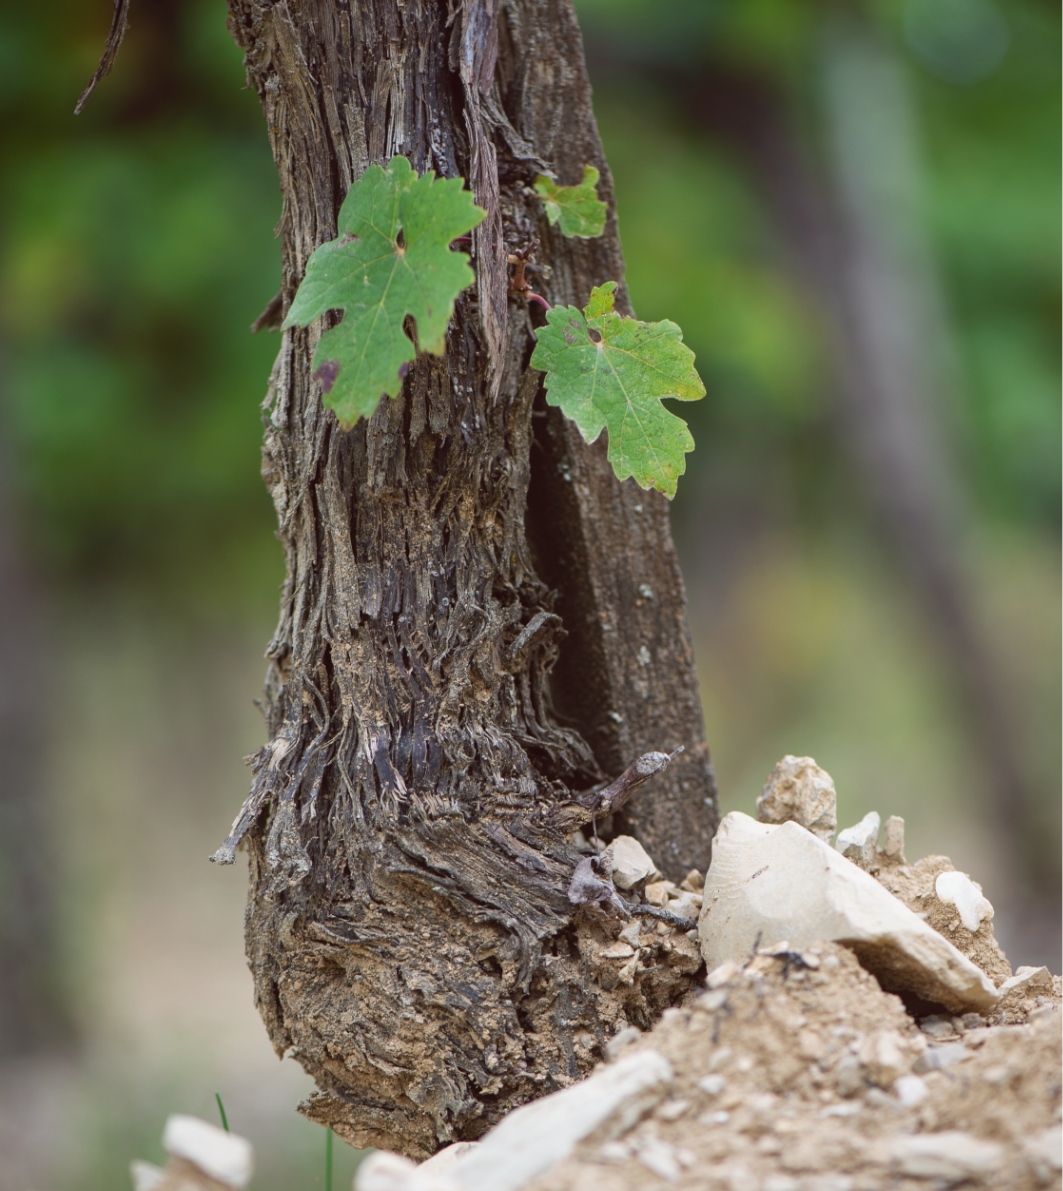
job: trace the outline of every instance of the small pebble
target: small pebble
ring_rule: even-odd
[[[800,1185],[796,1179],[787,1175],[775,1174],[767,1176],[762,1185],[763,1191],[800,1191]]]
[[[721,1094],[725,1089],[727,1085],[726,1078],[719,1074],[711,1074],[701,1078],[698,1082],[698,1087],[709,1095],[715,1096]]]
[[[642,1031],[634,1026],[627,1026],[619,1031],[615,1036],[606,1043],[604,1050],[606,1059],[611,1061],[616,1059],[623,1050],[642,1036]]]
[[[732,1055],[732,1050],[728,1047],[721,1047],[710,1056],[709,1065],[710,1070],[714,1071],[718,1070],[725,1065],[730,1059]]]
[[[859,1102],[847,1101],[846,1102],[830,1105],[821,1110],[819,1114],[822,1117],[845,1117],[857,1115],[862,1111],[862,1106]]]
[[[678,1099],[676,1100],[668,1101],[658,1107],[655,1114],[659,1119],[670,1122],[678,1119],[686,1113],[690,1106],[690,1100]]]
[[[644,1166],[659,1177],[671,1182],[677,1180],[681,1174],[681,1168],[673,1146],[665,1142],[654,1139],[650,1139],[639,1146],[637,1157]]]
[[[929,1093],[926,1083],[917,1075],[905,1075],[896,1080],[893,1090],[902,1107],[913,1107],[923,1101]]]
[[[695,1008],[701,1009],[708,1012],[714,1012],[720,1009],[727,1003],[728,995],[727,990],[723,988],[718,988],[702,994],[695,1001]]]
[[[707,1112],[698,1118],[700,1123],[707,1125],[717,1125],[727,1123],[730,1119],[730,1113],[726,1111],[721,1110],[719,1111]]]

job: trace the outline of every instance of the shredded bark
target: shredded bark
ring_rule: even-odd
[[[274,500],[288,565],[264,702],[270,740],[252,757],[253,787],[215,861],[230,864],[241,842],[251,857],[246,941],[259,1007],[277,1052],[296,1056],[321,1089],[302,1109],[352,1142],[423,1155],[458,1137],[476,1137],[509,1108],[584,1075],[618,1025],[647,1024],[687,987],[700,961],[685,934],[653,967],[622,981],[596,958],[600,943],[623,924],[570,902],[567,891],[580,856],[568,837],[583,822],[635,831],[667,874],[705,868],[718,815],[665,500],[614,478],[601,443],[591,448],[544,407],[539,375],[528,367],[536,318],[509,290],[507,255],[537,238],[543,289],[554,302],[585,302],[594,283],[623,278],[610,179],[593,120],[578,28],[567,0],[464,0],[459,4],[380,0],[230,0],[230,25],[265,113],[284,195],[282,305],[289,304],[311,251],[336,234],[336,214],[350,184],[371,164],[404,153],[417,171],[465,177],[487,215],[471,242],[477,285],[458,299],[444,359],[422,356],[411,366],[400,394],[348,431],[322,405],[310,361],[323,325],[285,331],[264,406],[263,476]],[[548,223],[530,186],[546,162],[563,179],[595,164],[612,214],[600,241],[565,241]],[[643,753],[675,754],[674,762],[607,782]],[[651,776],[654,789],[626,803],[628,797]]]

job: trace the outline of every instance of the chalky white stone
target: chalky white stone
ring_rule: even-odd
[[[829,774],[818,766],[813,758],[786,755],[776,764],[756,802],[757,819],[762,822],[776,824],[793,821],[808,829],[819,838],[828,843],[836,829],[836,794],[834,784]]]
[[[192,1116],[173,1114],[166,1121],[163,1136],[163,1148],[171,1155],[185,1159],[216,1180],[234,1188],[242,1188],[247,1185],[253,1172],[253,1152],[251,1143],[245,1139]]]
[[[712,863],[707,875],[699,931],[702,953],[710,973],[727,961],[743,964],[758,946],[764,949],[785,939],[797,950],[821,939],[849,945],[863,966],[890,991],[908,990],[953,1012],[984,1011],[996,1004],[999,995],[985,974],[871,876],[794,821],[777,826],[759,823],[738,811],[724,817],[714,841]]]
[[[835,849],[862,868],[870,868],[875,861],[877,849],[877,839],[881,824],[880,817],[876,811],[871,811],[857,824],[840,832],[834,844]]]
[[[456,1163],[450,1175],[463,1191],[518,1191],[538,1175],[569,1155],[579,1141],[613,1118],[619,1134],[632,1126],[662,1098],[674,1077],[670,1063],[657,1050],[643,1050],[601,1068],[583,1081],[513,1111],[483,1137],[476,1151]]]
[[[972,933],[978,929],[984,919],[991,919],[994,915],[994,908],[984,896],[981,887],[965,874],[957,871],[949,871],[938,874],[935,883],[935,893],[940,900],[955,905],[964,927]]]
[[[1004,1158],[1003,1148],[995,1143],[983,1141],[961,1131],[946,1131],[938,1133],[930,1133],[900,1136],[894,1140],[891,1147],[893,1162],[901,1173],[922,1179],[939,1179],[950,1183],[991,1173],[999,1168]]]
[[[633,836],[621,835],[613,839],[606,849],[612,863],[612,880],[618,889],[629,890],[642,880],[651,879],[659,873],[655,863],[639,842]]]

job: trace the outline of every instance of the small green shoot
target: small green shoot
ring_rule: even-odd
[[[544,175],[539,176],[535,184],[535,190],[542,200],[550,226],[559,225],[565,237],[596,238],[603,234],[607,210],[607,205],[598,199],[596,186],[600,176],[599,171],[593,166],[585,165],[583,181],[577,186],[569,187],[560,186]]]
[[[225,1109],[219,1092],[215,1092],[215,1097],[218,1107],[223,1128],[226,1133],[230,1132],[229,1126]]]
[[[327,1128],[325,1142],[325,1164],[324,1191],[332,1191],[333,1167],[333,1132],[331,1128]]]

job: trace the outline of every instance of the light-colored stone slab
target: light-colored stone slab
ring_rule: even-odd
[[[893,1162],[901,1173],[918,1178],[939,1180],[950,1183],[990,1174],[1000,1167],[1004,1158],[1003,1146],[980,1140],[966,1133],[957,1131],[946,1131],[938,1133],[903,1135],[894,1140],[891,1147]]]
[[[1014,975],[1003,983],[998,990],[1002,997],[1017,990],[1033,995],[1039,992],[1051,993],[1053,985],[1052,975],[1047,967],[1020,966]]]
[[[892,815],[887,818],[883,827],[882,853],[886,860],[892,864],[901,865],[906,863],[904,848],[905,836],[905,827],[904,820],[901,816]]]
[[[185,1159],[216,1180],[234,1188],[242,1188],[247,1185],[253,1172],[253,1150],[250,1141],[192,1116],[173,1114],[166,1121],[163,1136],[163,1147],[170,1155]]]
[[[699,931],[702,953],[710,973],[727,961],[746,962],[757,946],[766,947],[785,939],[797,949],[819,940],[837,941],[850,947],[866,969],[891,991],[911,991],[954,1012],[985,1011],[998,1001],[998,993],[984,973],[873,878],[794,821],[777,826],[759,823],[738,811],[726,815],[713,842],[713,860],[707,875]]]
[[[569,1154],[578,1142],[615,1117],[618,1133],[627,1128],[661,1099],[673,1078],[672,1067],[661,1054],[653,1050],[642,1050],[600,1069],[585,1080],[514,1111],[482,1138],[478,1150],[456,1163],[451,1175],[464,1191],[516,1191]]]
[[[612,880],[618,889],[628,890],[643,880],[651,880],[660,875],[657,866],[638,840],[631,836],[621,835],[613,839],[606,849],[612,863]]]
[[[871,811],[857,824],[840,832],[834,844],[835,849],[861,868],[870,869],[877,859],[877,839],[882,820],[877,812]]]
[[[757,819],[763,823],[780,824],[790,821],[797,822],[825,842],[829,842],[837,827],[835,786],[830,775],[819,767],[813,758],[786,755],[774,767],[756,803]]]
[[[130,1172],[134,1191],[152,1191],[164,1181],[166,1177],[165,1171],[156,1165],[145,1161],[135,1159],[130,1164]]]

